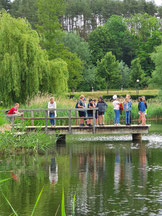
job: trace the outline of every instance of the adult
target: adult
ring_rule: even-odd
[[[132,103],[129,97],[127,95],[123,103],[124,107],[125,115],[125,123],[126,125],[130,125],[131,121],[131,115]]]
[[[54,101],[54,97],[51,97],[49,102],[48,103],[48,109],[50,109],[48,112],[50,118],[55,118],[56,116],[56,109],[55,111],[56,107],[56,102]],[[51,126],[55,126],[55,119],[50,119]]]
[[[77,108],[82,109],[86,108],[85,107],[84,98],[85,98],[83,94],[82,96],[81,94],[80,99],[77,103]],[[85,117],[85,111],[83,110],[84,111],[79,111],[79,115],[80,119],[79,120],[79,124],[80,126],[84,126],[84,125],[83,121],[84,123],[84,118],[82,117]]]
[[[10,109],[7,113],[7,115],[16,115],[14,116],[19,115],[23,115],[23,112],[18,112],[19,104],[20,103],[15,103],[13,108]]]
[[[118,100],[117,95],[114,95],[113,98],[113,105],[115,116],[114,124],[117,125],[121,125],[119,124],[120,118],[120,113],[119,106],[120,102]]]

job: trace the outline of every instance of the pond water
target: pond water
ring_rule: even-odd
[[[64,189],[65,207],[67,215],[72,215],[73,199],[76,192],[75,207],[75,215],[98,215],[102,216],[111,215],[148,215],[152,216],[157,215],[162,215],[162,122],[152,123],[150,134],[143,136],[143,141],[140,143],[132,143],[131,136],[78,136],[68,136],[66,146],[55,146],[50,154],[36,155],[28,155],[23,154],[19,155],[1,156],[0,161],[0,179],[11,178],[11,179],[1,184],[0,199],[0,216],[5,216],[12,215],[12,210],[3,195],[3,193],[18,214],[18,215],[25,216],[31,215],[38,196],[43,187],[43,191],[35,211],[35,215],[46,216],[61,215],[61,208],[62,192]]]

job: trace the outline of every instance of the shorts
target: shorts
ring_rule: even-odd
[[[98,115],[100,116],[105,114],[105,112],[102,112],[98,111]]]
[[[83,111],[79,111],[79,117],[85,117],[85,112]]]
[[[93,117],[93,113],[88,113],[88,117]]]

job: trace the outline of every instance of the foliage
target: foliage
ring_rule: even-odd
[[[38,92],[39,88],[39,67],[41,63],[40,60],[45,53],[41,49],[39,45],[39,38],[37,33],[33,30],[31,28],[27,21],[22,19],[18,19],[12,18],[8,13],[2,13],[0,16],[0,51],[1,49],[0,58],[0,69],[1,67],[0,76],[0,83],[1,81],[0,90],[0,96],[2,101],[6,104],[11,104],[17,101],[24,103],[28,97],[32,97]]]
[[[121,77],[119,69],[119,62],[117,61],[116,60],[115,56],[110,52],[109,51],[99,63],[98,61],[97,68],[98,74],[103,78],[104,78],[106,82],[107,90],[111,88],[116,88],[120,86],[121,82]]]
[[[121,84],[122,88],[126,88],[130,87],[130,81],[131,83],[130,74],[131,70],[130,69],[122,60],[119,64],[119,69],[121,73]]]
[[[10,11],[9,11],[12,16],[16,18],[20,17],[22,18],[26,18],[34,29],[37,23],[38,25],[37,9],[36,2],[38,1],[34,0],[13,0],[11,6]]]
[[[69,51],[73,53],[77,54],[78,57],[85,63],[89,63],[91,59],[91,55],[88,42],[86,42],[82,37],[81,39],[80,35],[73,32],[69,33],[65,33],[65,37],[64,35],[63,40],[65,46],[68,47]]]
[[[61,95],[68,90],[68,81],[69,75],[66,62],[65,62],[61,59],[57,59],[49,61],[50,80],[49,81],[49,92],[53,94],[56,94]]]
[[[130,65],[131,60],[132,60],[135,55],[135,42],[134,38],[128,30],[126,23],[122,17],[118,16],[114,16],[110,17],[105,25],[101,27],[99,27],[95,30],[89,35],[89,40],[90,48],[92,52],[92,60],[95,65],[96,61],[101,59],[106,53],[110,51],[116,56],[117,60],[123,60],[126,64]]]
[[[131,34],[135,37],[137,42],[136,51],[136,56],[141,59],[140,60],[142,68],[144,71],[146,76],[150,77],[152,72],[154,69],[154,64],[151,59],[150,57],[150,53],[152,53],[155,49],[155,47],[161,44],[161,40],[162,32],[160,31],[161,21],[155,17],[151,16],[147,14],[137,14],[127,19],[127,22],[131,30]]]
[[[42,47],[46,49],[48,53],[50,59],[54,59],[55,58],[59,56],[57,54],[61,52],[63,48],[63,44],[61,43],[60,39],[62,36],[61,24],[60,24],[59,20],[62,15],[63,15],[65,8],[64,0],[45,0],[47,1],[42,0],[38,0],[37,2],[38,12],[38,20],[39,24],[37,26],[38,31],[40,34],[42,39],[41,41]]]
[[[14,135],[16,134],[9,132],[11,131],[7,131],[4,133],[0,133],[0,150],[1,152],[14,153],[14,151],[23,151],[24,148],[27,151],[36,152],[36,153],[40,151],[47,151],[48,148],[53,145],[53,141],[55,141],[55,136],[51,137],[48,135],[41,133],[38,129],[37,133],[30,133],[30,135],[26,134],[22,135]]]
[[[139,81],[139,85],[143,88],[145,87],[146,83],[145,75],[144,72],[141,67],[140,60],[141,59],[137,58],[133,60],[132,59],[131,66],[131,75],[130,73],[131,78],[131,82],[132,86],[136,85],[138,85],[137,82],[138,79]],[[137,87],[139,86],[135,86]]]
[[[12,1],[10,0],[0,0],[0,10],[2,9],[6,9],[4,10],[9,11],[11,7]]]
[[[162,60],[161,62],[162,56],[162,45],[161,45],[156,48],[156,52],[153,53],[151,57],[155,64],[155,70],[152,75],[152,79],[151,82],[155,85],[159,87],[161,90],[162,88],[162,84],[161,86],[162,82]]]

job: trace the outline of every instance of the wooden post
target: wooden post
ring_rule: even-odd
[[[24,112],[22,116],[22,122],[24,128]]]
[[[69,134],[73,133],[72,132],[71,127],[71,110],[69,110]]]
[[[132,140],[135,141],[141,141],[142,139],[142,134],[138,133],[139,134],[132,134]]]
[[[93,110],[93,134],[95,134],[95,110]]]
[[[64,134],[56,134],[56,145],[61,145],[62,146],[66,145],[66,135]]]
[[[32,110],[31,112],[31,118],[35,117],[34,116],[34,112]],[[31,120],[31,125],[34,126],[34,120]]]
[[[12,115],[11,119],[12,131],[14,128],[14,123],[15,117],[13,116]]]
[[[48,121],[47,123],[48,112],[49,111],[45,110],[45,133],[47,133],[47,127]]]
[[[77,115],[77,111],[75,109],[75,118],[76,116],[75,124],[77,125],[78,124]]]

